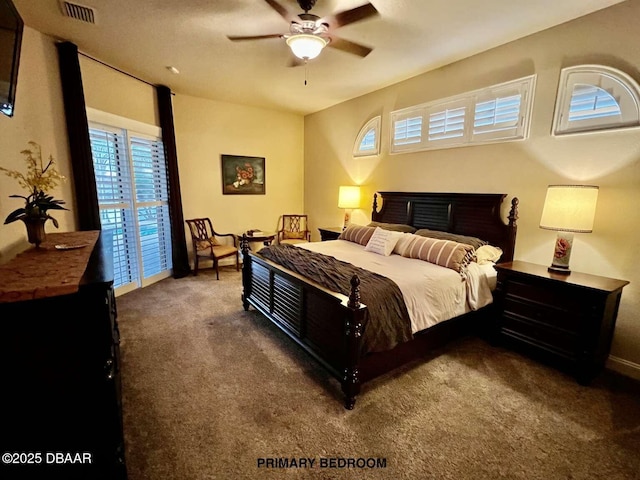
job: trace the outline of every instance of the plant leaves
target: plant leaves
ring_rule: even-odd
[[[26,210],[23,208],[19,208],[10,213],[5,220],[4,224],[8,224],[20,219],[25,216],[26,216]]]

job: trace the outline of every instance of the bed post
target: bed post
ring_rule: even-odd
[[[345,408],[350,410],[354,408],[356,395],[359,393],[361,384],[359,376],[358,363],[360,351],[360,344],[362,336],[362,323],[364,312],[364,308],[360,301],[360,280],[355,274],[351,279],[351,289],[347,305],[349,308],[347,319],[345,323],[346,349],[346,366],[344,373],[342,384],[342,389],[345,396]]]
[[[372,216],[372,221],[378,212],[377,211],[377,193],[374,193],[373,203]]]
[[[249,242],[245,232],[240,239],[240,247],[243,261],[242,270],[242,281],[243,285],[242,300],[244,311],[249,311],[249,303],[247,299],[251,292],[250,290],[251,284],[251,258],[249,254]]]
[[[517,229],[518,210],[519,200],[517,197],[514,197],[511,202],[511,208],[508,217],[508,225],[509,229],[508,238],[508,242],[509,250],[504,253],[506,254],[504,257],[505,261],[513,261],[515,252],[515,245]]]

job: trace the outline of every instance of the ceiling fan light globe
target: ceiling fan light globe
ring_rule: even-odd
[[[328,40],[320,36],[309,34],[297,34],[289,36],[286,40],[287,45],[290,47],[294,55],[299,58],[305,60],[316,58],[327,44]]]

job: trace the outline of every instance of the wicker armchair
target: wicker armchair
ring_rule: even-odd
[[[219,276],[218,261],[223,258],[229,257],[235,255],[236,270],[239,271],[239,256],[236,236],[230,233],[224,234],[216,233],[209,218],[197,218],[195,219],[185,220],[189,227],[192,239],[194,255],[194,275],[197,275],[199,266],[199,259],[204,258],[213,261],[213,267],[216,272],[216,277],[219,281]],[[218,241],[216,237],[231,237],[233,241],[233,246],[227,244],[223,244]]]
[[[278,244],[293,244],[297,243],[310,242],[311,238],[308,228],[308,219],[307,215],[299,215],[287,214],[282,216],[282,225],[278,232]]]

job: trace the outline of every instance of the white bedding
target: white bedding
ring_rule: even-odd
[[[420,260],[408,258],[393,254],[388,257],[365,251],[364,246],[344,240],[296,244],[301,248],[327,255],[390,278],[397,284],[403,295],[411,321],[412,332],[414,333],[470,311],[483,307],[492,301],[491,289],[495,288],[496,272],[491,264],[481,265],[474,263],[469,266],[465,281],[456,271]]]

